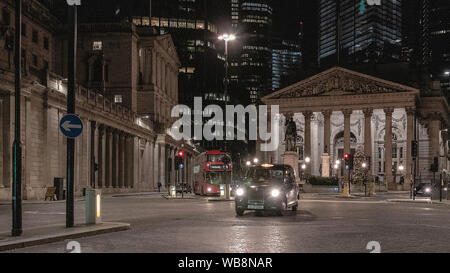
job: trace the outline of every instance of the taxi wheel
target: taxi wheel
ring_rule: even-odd
[[[285,197],[281,202],[281,205],[279,210],[277,210],[277,215],[279,216],[283,216],[283,211],[286,211],[287,207],[287,202]]]
[[[237,216],[243,216],[245,211],[242,209],[236,208],[236,212]]]

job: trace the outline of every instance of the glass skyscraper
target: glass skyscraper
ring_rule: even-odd
[[[302,61],[302,55],[300,43],[298,42],[281,39],[273,39],[272,44],[272,91],[276,91],[287,86],[292,83],[295,78],[296,74],[301,67]]]
[[[320,65],[335,64],[378,62],[389,62],[396,61],[400,59],[402,35],[402,0],[384,0],[380,6],[369,6],[365,3],[365,9],[361,9],[362,3],[360,0],[320,0],[319,15],[320,20],[319,49],[319,61]]]
[[[272,91],[272,57],[271,42],[270,38],[271,34],[272,18],[273,12],[270,0],[231,0],[232,24],[238,38],[239,49],[235,49],[233,60],[231,65],[239,66],[239,68],[232,68],[231,77],[232,84],[238,80],[239,89],[247,94],[250,103],[258,103],[259,99],[268,94]],[[239,79],[235,79],[236,75]]]

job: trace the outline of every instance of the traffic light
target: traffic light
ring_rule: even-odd
[[[182,162],[182,158],[178,156],[175,157],[175,163],[174,161],[175,167],[175,171],[178,171],[181,163]]]
[[[178,150],[178,157],[179,157],[183,158],[184,156],[184,151],[180,150],[179,152]]]
[[[351,154],[346,154],[344,155],[345,163],[345,168],[348,170],[352,170],[354,166],[353,161],[353,155]]]
[[[350,168],[350,154],[347,154],[347,152],[344,156],[345,163],[345,167],[348,171]]]
[[[416,140],[412,141],[411,150],[411,155],[413,158],[417,158],[418,156],[418,141],[414,141]]]

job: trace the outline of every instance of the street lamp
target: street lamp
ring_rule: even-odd
[[[246,166],[251,166],[251,161],[247,161],[246,164]]]
[[[402,165],[400,165],[398,169],[400,171],[404,171],[405,169],[406,168]]]
[[[236,39],[236,36],[232,34],[224,34],[220,36],[217,39],[225,41],[225,71],[224,90],[224,99],[225,109],[228,101],[229,75],[228,68],[229,67],[228,58],[228,42]],[[227,150],[227,140],[226,138],[224,142],[225,150],[226,152]]]
[[[219,40],[223,40],[225,43],[225,88],[224,93],[225,101],[227,101],[229,83],[228,66],[229,68],[228,59],[228,42],[236,39],[236,36],[232,34],[224,34],[218,37]]]
[[[367,163],[365,162],[362,163],[362,168],[366,169],[367,167]]]
[[[310,157],[306,157],[305,160],[306,163],[310,163],[311,162],[311,158]]]
[[[257,164],[259,161],[259,159],[258,158],[254,158],[253,162],[255,163],[253,164]]]

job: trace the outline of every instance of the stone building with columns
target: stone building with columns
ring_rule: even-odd
[[[333,169],[334,162],[342,160],[345,153],[354,153],[358,150],[363,151],[369,163],[370,173],[374,180],[378,181],[382,189],[394,190],[401,189],[409,189],[415,166],[417,183],[431,180],[433,176],[429,166],[438,158],[439,172],[450,169],[448,129],[450,125],[450,106],[440,90],[439,83],[434,83],[427,90],[422,90],[339,67],[335,67],[267,96],[262,101],[268,105],[280,105],[280,125],[284,125],[286,116],[293,116],[298,128],[297,148],[300,165],[306,163],[306,175],[321,176],[324,165],[330,168],[330,174],[345,177],[349,175],[341,163],[341,168]],[[281,162],[286,146],[282,142],[277,151],[262,154],[266,161]],[[419,142],[419,153],[416,161],[412,156],[411,149],[413,139]],[[323,154],[328,154],[331,162],[323,163]],[[284,141],[285,127],[281,126],[280,139]],[[311,158],[310,164],[305,162],[305,158]]]
[[[88,24],[79,26],[78,61],[76,96],[76,114],[83,120],[84,128],[82,135],[76,139],[75,170],[75,195],[81,197],[84,188],[94,187],[102,189],[104,193],[118,193],[152,191],[158,189],[158,183],[162,183],[162,190],[175,183],[175,170],[169,172],[168,164],[173,162],[176,151],[182,148],[185,152],[185,167],[181,176],[184,181],[192,185],[194,157],[199,153],[191,143],[174,141],[167,129],[171,126],[170,110],[178,103],[178,73],[179,61],[170,35],[155,35],[151,28],[138,30],[133,24],[122,23],[118,24]],[[59,130],[59,121],[66,113],[67,75],[67,42],[59,23],[45,7],[30,0],[30,9],[24,9],[24,22],[37,32],[37,43],[33,34],[29,37],[32,42],[24,41],[23,50],[38,55],[38,64],[42,63],[40,58],[49,60],[48,65],[37,66],[23,72],[21,105],[23,158],[22,183],[23,198],[30,200],[43,200],[48,187],[53,186],[54,178],[66,178],[66,139]],[[10,200],[12,183],[12,145],[14,137],[14,64],[8,63],[8,55],[2,50],[0,56],[0,141],[0,200]],[[8,12],[9,19],[14,23],[14,9],[10,0],[0,7]],[[41,22],[42,16],[33,16],[32,8],[38,8],[36,12],[48,15],[48,23]],[[27,63],[32,65],[35,56],[26,54]],[[1,34],[0,43],[4,44],[9,37]],[[48,49],[45,41],[48,36]]]

